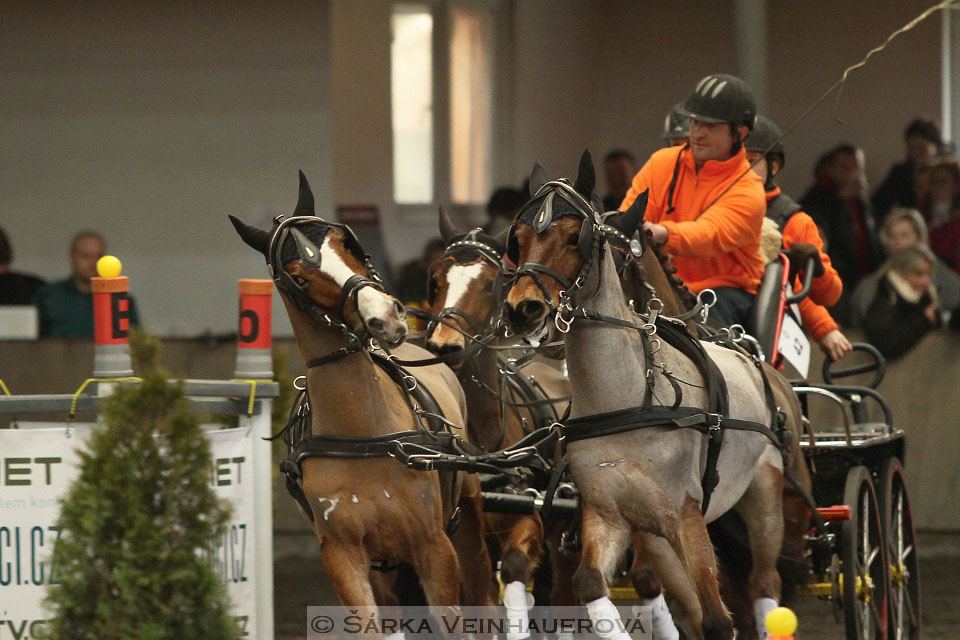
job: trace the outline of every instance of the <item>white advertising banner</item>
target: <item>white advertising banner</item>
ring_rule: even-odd
[[[51,563],[51,553],[59,534],[56,524],[59,515],[60,501],[79,472],[76,450],[93,425],[76,423],[68,427],[25,423],[21,429],[0,429],[0,638],[31,638],[48,615],[43,604],[47,586],[57,580],[57,567]],[[212,541],[213,568],[228,588],[241,636],[254,637],[256,625],[255,570],[252,434],[249,429],[228,429],[208,432],[215,464],[210,481],[218,495],[233,504],[233,511],[225,533],[220,540]]]

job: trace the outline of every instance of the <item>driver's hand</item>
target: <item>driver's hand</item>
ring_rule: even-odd
[[[821,349],[832,361],[836,361],[851,353],[853,349],[851,344],[844,334],[838,329],[834,329],[821,338],[819,345]]]
[[[647,221],[643,222],[643,228],[652,242],[656,245],[662,245],[666,243],[668,239],[668,232],[667,228],[661,225]]]

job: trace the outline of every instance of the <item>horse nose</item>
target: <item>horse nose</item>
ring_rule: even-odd
[[[505,306],[509,320],[514,326],[523,326],[534,322],[540,319],[546,312],[546,306],[542,301],[534,299],[524,299],[518,303],[515,307],[508,302]]]
[[[430,351],[439,356],[462,352],[464,349],[463,345],[455,343],[445,343],[439,344],[431,340],[427,340],[427,347]]]
[[[378,318],[372,318],[366,323],[369,330],[373,332],[380,333],[384,333],[385,323],[382,319]]]

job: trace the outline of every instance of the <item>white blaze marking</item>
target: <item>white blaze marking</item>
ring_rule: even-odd
[[[360,289],[357,299],[359,312],[364,321],[397,313],[392,299],[370,287],[364,287]],[[334,248],[330,246],[330,233],[328,232],[320,249],[321,257],[321,271],[333,278],[336,283],[342,287],[350,277],[356,274],[343,260]]]
[[[323,512],[323,517],[325,521],[328,521],[329,515],[337,506],[339,502],[339,498],[331,499],[322,497],[317,500],[321,503],[325,502],[330,502],[330,506]]]
[[[461,299],[467,293],[470,283],[480,275],[483,265],[481,262],[466,266],[460,265],[454,265],[448,270],[447,275],[448,289],[444,307],[460,307]]]

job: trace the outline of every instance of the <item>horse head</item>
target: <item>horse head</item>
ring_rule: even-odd
[[[580,163],[577,179],[572,185],[566,180],[549,180],[540,164],[535,165],[530,182],[532,197],[521,209],[509,235],[507,255],[518,267],[504,305],[507,324],[514,333],[525,336],[538,335],[544,331],[553,313],[583,287],[587,276],[599,277],[599,262],[604,254],[608,235],[615,235],[628,243],[642,220],[647,197],[643,193],[629,210],[620,215],[610,216],[604,222],[594,191],[596,180],[594,167],[589,152],[584,150]]]
[[[404,307],[399,301],[385,293],[379,277],[353,231],[346,225],[327,221],[315,215],[313,194],[304,175],[300,171],[300,192],[297,206],[292,216],[284,218],[278,215],[271,233],[245,224],[233,216],[229,216],[238,233],[247,244],[264,255],[275,283],[286,301],[320,324],[339,329],[356,340],[366,335],[392,347],[403,341],[407,332]],[[291,313],[291,322],[297,322]]]
[[[506,231],[498,237],[489,236],[478,228],[465,233],[456,229],[443,209],[440,208],[440,234],[447,244],[443,256],[431,266],[428,284],[428,303],[437,320],[428,337],[427,347],[438,355],[464,351],[469,336],[481,338],[494,333],[501,301],[502,260],[505,249]]]

